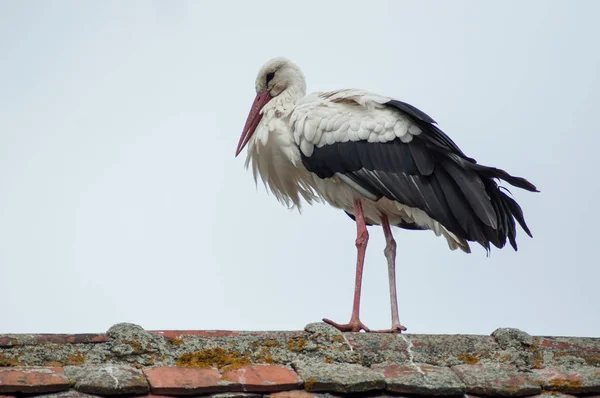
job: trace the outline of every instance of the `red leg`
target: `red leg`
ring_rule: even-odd
[[[357,246],[357,260],[355,286],[352,315],[349,324],[339,324],[328,319],[322,319],[325,323],[329,324],[343,332],[358,332],[361,330],[370,331],[360,320],[359,316],[362,280],[364,261],[369,236],[365,221],[361,201],[358,199],[354,201],[354,213],[356,221],[357,229],[356,248]]]
[[[399,321],[397,292],[395,271],[396,245],[390,226],[389,221],[386,215],[382,215],[381,221],[386,241],[386,246],[384,251],[388,264],[388,272],[389,282],[390,298],[392,321],[392,327],[388,330],[380,331],[378,332],[399,333],[406,330],[406,327],[402,326]]]

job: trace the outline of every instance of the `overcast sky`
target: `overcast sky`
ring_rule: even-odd
[[[538,194],[510,189],[523,208],[534,239],[518,231],[519,251],[493,249],[490,257],[475,243],[472,255],[450,251],[444,239],[429,232],[397,230],[400,319],[410,333],[455,333],[488,334],[500,327],[516,327],[535,335],[600,336],[598,233],[598,113],[600,109],[599,1],[300,1],[203,2],[199,1],[0,1],[0,333],[103,332],[117,322],[132,322],[149,329],[297,330],[324,317],[345,323],[350,318],[356,253],[354,224],[343,212],[324,205],[307,206],[301,215],[280,205],[243,167],[246,153],[234,159],[234,151],[254,95],[254,79],[261,65],[274,56],[287,56],[305,71],[309,92],[347,88],[363,88],[408,102],[430,114],[470,157],[532,180],[542,192]],[[361,317],[370,328],[381,329],[391,326],[383,232],[372,226],[365,268]]]

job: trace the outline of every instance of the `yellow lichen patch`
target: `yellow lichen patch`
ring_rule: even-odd
[[[174,345],[179,346],[184,344],[184,340],[182,338],[178,337],[177,337],[170,340],[170,343]]]
[[[65,360],[65,365],[81,365],[85,363],[86,357],[83,353],[78,353],[76,354],[72,354],[68,355],[67,360],[66,362]]]
[[[315,378],[309,378],[309,379],[305,381],[304,386],[306,391],[311,391],[314,385],[317,381]]]
[[[479,363],[480,359],[473,355],[469,353],[465,353],[467,354],[460,354],[458,357],[458,359],[463,361],[463,362],[467,364],[472,365]]]
[[[247,356],[243,356],[238,351],[225,350],[219,347],[216,348],[203,350],[192,353],[186,353],[181,355],[178,359],[176,363],[178,367],[191,368],[210,368],[215,367],[220,368],[237,369],[242,366],[250,364],[250,361]]]
[[[253,343],[252,344],[252,345],[271,348],[280,347],[281,345],[277,340],[271,339],[267,339],[263,340],[260,340]]]
[[[566,390],[577,389],[581,387],[582,383],[581,379],[554,379],[549,381],[551,391],[552,390],[557,390],[562,391]]]
[[[535,369],[540,369],[544,368],[544,359],[543,355],[541,351],[535,351],[533,354],[532,368]]]
[[[540,369],[544,368],[543,361],[544,360],[539,359],[535,359],[532,363],[532,368],[535,369]]]
[[[586,362],[588,365],[595,366],[600,366],[600,353],[592,353],[588,354],[584,353],[583,358]]]
[[[21,362],[16,358],[9,358],[1,354],[0,355],[0,367],[4,367],[19,366],[21,365]]]
[[[333,363],[334,361],[334,359],[332,357],[328,356],[326,357],[325,358],[325,362],[329,364]]]
[[[133,353],[137,354],[141,354],[145,352],[145,350],[141,343],[139,341],[126,339],[122,339],[121,342],[128,345],[132,347],[133,351]]]
[[[282,346],[277,340],[271,339],[265,339],[252,342],[250,345],[251,352],[253,352],[252,356],[253,362],[272,364],[275,364],[271,351],[272,348],[277,348]]]
[[[343,335],[337,335],[333,337],[332,337],[331,341],[334,342],[345,344],[346,342],[345,337],[344,339]]]
[[[301,337],[297,337],[295,338],[291,338],[288,342],[288,350],[294,352],[301,352],[307,345],[307,343],[305,339]]]
[[[258,362],[270,364],[274,364],[275,362],[270,351],[265,347],[263,347],[258,355],[256,359]]]

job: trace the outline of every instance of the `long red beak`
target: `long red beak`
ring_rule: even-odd
[[[268,91],[264,91],[257,94],[255,98],[248,116],[241,136],[236,150],[235,156],[237,157],[242,150],[246,145],[254,133],[263,115],[259,113],[263,107],[273,98]]]

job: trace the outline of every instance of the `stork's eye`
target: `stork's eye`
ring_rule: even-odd
[[[270,81],[274,78],[275,72],[271,72],[266,75],[266,84],[268,85]]]

